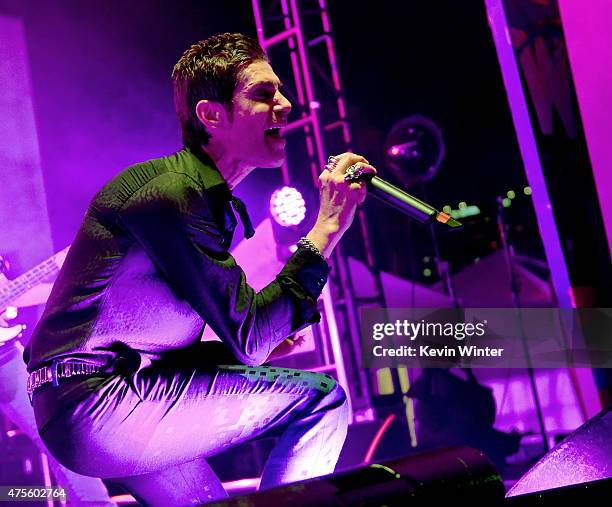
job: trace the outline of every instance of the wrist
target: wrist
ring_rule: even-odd
[[[298,247],[312,252],[323,260],[326,260],[318,246],[312,241],[306,237],[302,237],[297,243]]]
[[[324,220],[318,219],[313,227],[312,231],[316,230],[319,233],[331,235],[338,233],[340,230],[340,225],[339,220],[329,218]]]
[[[332,223],[321,224],[323,223],[317,223],[306,236],[306,239],[312,242],[326,260],[330,257],[334,248],[341,236],[341,234],[338,226]]]

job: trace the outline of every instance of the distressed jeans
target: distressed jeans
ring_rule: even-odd
[[[32,407],[26,391],[27,372],[22,357],[22,349],[12,345],[5,345],[14,349],[10,351],[3,351],[6,355],[0,365],[0,411],[7,416],[10,421],[17,425],[22,432],[39,448],[41,452],[48,453],[38,433]],[[112,506],[117,505],[110,500],[106,488],[100,479],[78,475],[60,465],[52,456],[48,456],[49,465],[59,485],[65,488],[70,507],[93,507]]]
[[[268,488],[333,472],[346,436],[348,413],[346,397],[341,387],[329,376],[296,370],[273,367],[251,367],[239,365],[206,369],[156,366],[145,368],[130,376],[113,375],[105,377],[76,378],[61,386],[44,385],[34,393],[34,406],[42,438],[57,460],[76,472],[110,479],[121,484],[146,506],[196,505],[228,496],[205,459],[230,447],[259,437],[278,436],[278,440],[264,468],[260,488]],[[75,400],[73,392],[87,392]]]

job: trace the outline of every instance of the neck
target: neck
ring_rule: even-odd
[[[255,167],[248,166],[236,158],[228,151],[210,143],[202,148],[214,162],[221,175],[232,191]]]

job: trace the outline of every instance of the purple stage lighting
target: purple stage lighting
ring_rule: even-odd
[[[306,212],[306,207],[304,199],[299,191],[293,187],[285,186],[275,190],[270,199],[270,211],[275,221],[280,225],[284,227],[289,227],[298,225],[304,220]]]
[[[387,167],[397,180],[403,183],[405,187],[409,187],[416,183],[428,181],[435,176],[445,155],[445,148],[442,131],[436,123],[429,119],[418,114],[414,114],[395,123],[387,135],[384,144]]]
[[[418,152],[413,150],[409,151],[410,149],[418,147],[416,142],[407,142],[402,144],[392,145],[387,151],[387,153],[390,158],[408,158],[417,156]]]

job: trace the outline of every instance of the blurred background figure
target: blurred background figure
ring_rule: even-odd
[[[0,255],[0,344],[0,411],[18,430],[9,430],[9,438],[16,439],[18,431],[27,436],[46,457],[42,459],[47,463],[55,478],[57,485],[65,489],[68,506],[100,507],[116,505],[109,497],[106,487],[100,479],[82,476],[74,473],[59,464],[47,451],[39,436],[33,410],[26,389],[27,371],[22,357],[24,334],[28,332],[23,324],[11,324],[18,321],[18,308],[42,305],[46,302],[52,287],[51,280],[63,263],[67,248],[11,282],[6,276],[9,266],[8,260]]]

